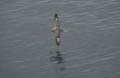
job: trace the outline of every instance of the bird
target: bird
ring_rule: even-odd
[[[55,13],[53,23],[53,25],[51,29],[52,32],[55,32],[56,36],[55,38],[56,42],[57,49],[60,45],[61,35],[61,32],[63,32],[63,29],[60,28],[59,18],[57,13]]]

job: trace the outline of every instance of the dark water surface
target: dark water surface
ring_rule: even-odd
[[[60,20],[61,25],[64,29],[66,31],[62,33],[62,37],[61,50],[65,55],[66,65],[67,70],[63,72],[57,73],[58,78],[89,78],[120,78],[120,1],[118,0],[62,0],[0,0],[0,78],[55,78],[56,73],[54,71],[51,64],[48,59],[51,54],[49,52],[55,49],[54,34],[48,31],[52,24],[54,13],[58,13]]]

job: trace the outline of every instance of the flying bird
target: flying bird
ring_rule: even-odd
[[[57,47],[61,46],[60,45],[61,32],[63,32],[63,29],[60,28],[59,19],[58,15],[56,14],[58,13],[55,13],[53,23],[53,25],[51,29],[52,32],[55,32],[56,36],[55,38]]]

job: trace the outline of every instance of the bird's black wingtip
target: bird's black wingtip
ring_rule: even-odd
[[[56,12],[54,17],[57,18],[58,18],[58,14]]]

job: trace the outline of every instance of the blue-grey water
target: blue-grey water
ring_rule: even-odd
[[[0,0],[0,78],[120,78],[120,0]],[[49,61],[49,57],[51,56],[50,51],[54,51],[56,46],[55,45],[54,37],[55,35],[54,33],[50,32],[50,28],[52,25],[54,13],[58,13],[60,20],[61,27],[64,28],[64,32],[62,32],[62,39],[60,49],[62,53],[64,53],[65,64],[66,70],[63,72],[56,72],[56,68],[57,66]]]

